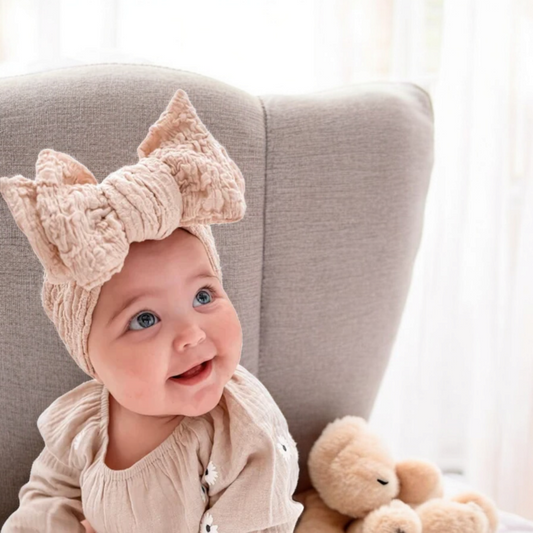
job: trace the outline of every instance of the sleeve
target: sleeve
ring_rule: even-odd
[[[81,522],[84,518],[81,500],[81,490],[79,484],[79,471],[69,467],[57,459],[46,446],[32,465],[29,481],[19,490],[19,507],[7,520],[2,528],[0,533],[84,533],[85,529]]]
[[[202,483],[207,489],[209,500],[200,524],[200,532],[221,533],[293,533],[297,522],[304,509],[303,504],[292,499],[296,487],[299,473],[297,446],[285,425],[282,421],[267,428],[244,422],[238,429],[215,427],[212,450],[209,462],[203,473]]]
[[[45,446],[32,465],[28,481],[19,491],[19,507],[5,522],[0,533],[85,533],[85,527],[81,523],[84,519],[81,496],[80,478],[83,470],[91,460],[90,454],[92,437],[98,430],[100,389],[97,382],[86,382],[56,399],[40,416],[36,422]]]

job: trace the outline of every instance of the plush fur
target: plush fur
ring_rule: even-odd
[[[346,416],[329,423],[311,449],[308,460],[308,466],[313,488],[294,496],[305,506],[294,533],[339,533],[345,531],[349,533],[494,533],[499,525],[496,506],[488,497],[475,492],[466,492],[449,499],[443,497],[442,475],[437,466],[428,461],[413,459],[396,463],[381,439],[370,430],[367,423],[362,417]]]

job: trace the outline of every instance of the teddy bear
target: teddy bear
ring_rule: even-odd
[[[312,488],[294,495],[294,499],[303,504],[304,510],[295,528],[294,533],[426,533],[494,533],[498,526],[498,514],[494,502],[487,497],[474,491],[465,492],[450,498],[445,498],[440,470],[433,462],[417,459],[412,459],[396,462],[378,435],[371,431],[364,418],[347,415],[328,424],[310,450],[308,464]]]

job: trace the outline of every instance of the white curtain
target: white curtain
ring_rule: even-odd
[[[533,170],[531,156],[533,126],[532,13],[527,18],[526,3],[501,0],[444,0],[440,70],[433,95],[435,111],[436,159],[428,198],[425,229],[405,313],[387,374],[371,419],[394,444],[402,456],[422,456],[438,462],[443,469],[462,471],[473,486],[494,498],[500,508],[533,519]]]
[[[107,0],[0,0],[0,77],[83,63],[116,61],[157,64],[202,73],[256,94],[308,92],[371,80],[415,82],[431,94],[435,112],[435,165],[427,201],[424,231],[406,307],[389,366],[370,421],[399,457],[423,457],[434,461],[445,471],[462,473],[470,485],[494,498],[499,508],[533,520],[533,2],[529,0],[233,0],[169,1]]]

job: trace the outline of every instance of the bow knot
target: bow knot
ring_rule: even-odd
[[[137,150],[139,162],[134,165],[125,166],[110,174],[99,184],[89,169],[69,155],[50,149],[41,150],[37,160],[35,181],[19,175],[12,178],[0,178],[0,189],[19,227],[25,234],[44,267],[50,283],[56,284],[74,280],[87,290],[104,283],[122,268],[131,242],[164,239],[177,228],[197,224],[205,225],[235,222],[243,218],[246,209],[244,179],[239,168],[200,120],[185,91],[178,89],[157,122],[150,127],[148,134]]]

